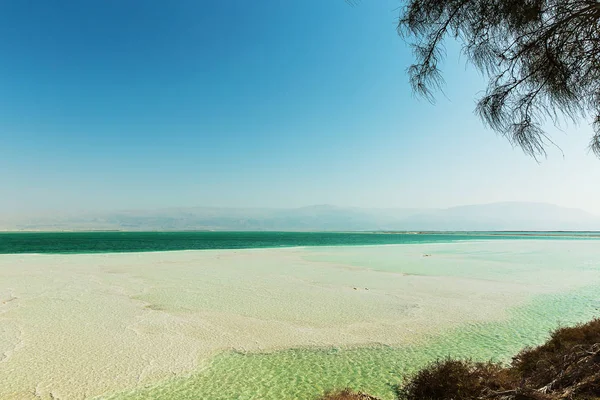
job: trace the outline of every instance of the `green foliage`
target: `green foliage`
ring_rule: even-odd
[[[408,0],[402,12],[398,28],[399,33],[411,41],[417,62],[408,69],[414,92],[433,100],[433,91],[441,87],[443,80],[438,65],[444,55],[444,40],[450,36],[462,43],[464,53],[471,62],[490,79],[486,93],[478,102],[477,112],[488,125],[534,157],[545,154],[545,147],[551,140],[541,128],[547,118],[557,124],[563,115],[575,120],[582,117],[591,119],[595,133],[590,143],[590,149],[600,157],[600,2],[596,0]]]

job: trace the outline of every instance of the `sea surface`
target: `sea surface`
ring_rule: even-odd
[[[222,249],[262,248],[317,246],[337,246],[427,243],[441,243],[471,240],[542,239],[600,239],[600,232],[131,232],[32,232],[0,233],[0,254],[35,253],[84,253],[129,252]]]
[[[595,233],[486,232],[482,233],[238,233],[211,232],[143,233],[98,232],[90,233],[0,233],[0,335],[0,400],[102,399],[119,400],[293,400],[313,400],[327,391],[346,387],[371,393],[385,400],[394,400],[394,387],[430,361],[447,356],[507,362],[525,346],[541,344],[555,328],[585,322],[600,315],[600,241]]]

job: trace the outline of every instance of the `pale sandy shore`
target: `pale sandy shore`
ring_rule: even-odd
[[[0,255],[0,378],[0,398],[8,400],[47,399],[82,399],[129,389],[198,369],[216,353],[231,349],[253,352],[304,346],[356,346],[378,344],[397,346],[419,342],[424,336],[438,334],[464,324],[503,320],[508,309],[523,303],[536,294],[565,292],[600,281],[600,247],[597,241],[506,240],[500,241],[383,246],[193,251],[150,253],[71,255]]]

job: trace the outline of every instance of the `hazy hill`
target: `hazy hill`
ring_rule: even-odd
[[[224,208],[211,208],[207,207],[162,209],[150,211],[126,211],[106,213],[95,213],[65,214],[49,216],[6,217],[0,219],[0,229],[5,230],[222,230],[284,230],[297,231],[320,230],[338,231],[365,230],[574,230],[600,230],[600,218],[582,210],[559,207],[551,204],[509,202],[464,206],[436,210],[428,209],[382,209],[348,208],[325,205],[319,205],[292,209]]]
[[[403,224],[409,229],[428,230],[560,230],[600,230],[600,218],[585,211],[578,209],[566,208],[544,203],[505,202],[488,204],[461,206],[413,215],[403,220]]]

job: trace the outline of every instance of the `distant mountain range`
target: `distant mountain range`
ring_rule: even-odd
[[[102,230],[145,231],[180,231],[191,230],[248,231],[461,231],[485,231],[498,230],[513,231],[600,230],[600,217],[579,209],[566,208],[544,203],[506,202],[463,206],[444,209],[382,209],[350,208],[327,205],[319,205],[290,209],[228,208],[211,208],[207,207],[162,209],[151,211],[133,211],[69,214],[49,216],[0,218],[0,231],[79,231]]]

